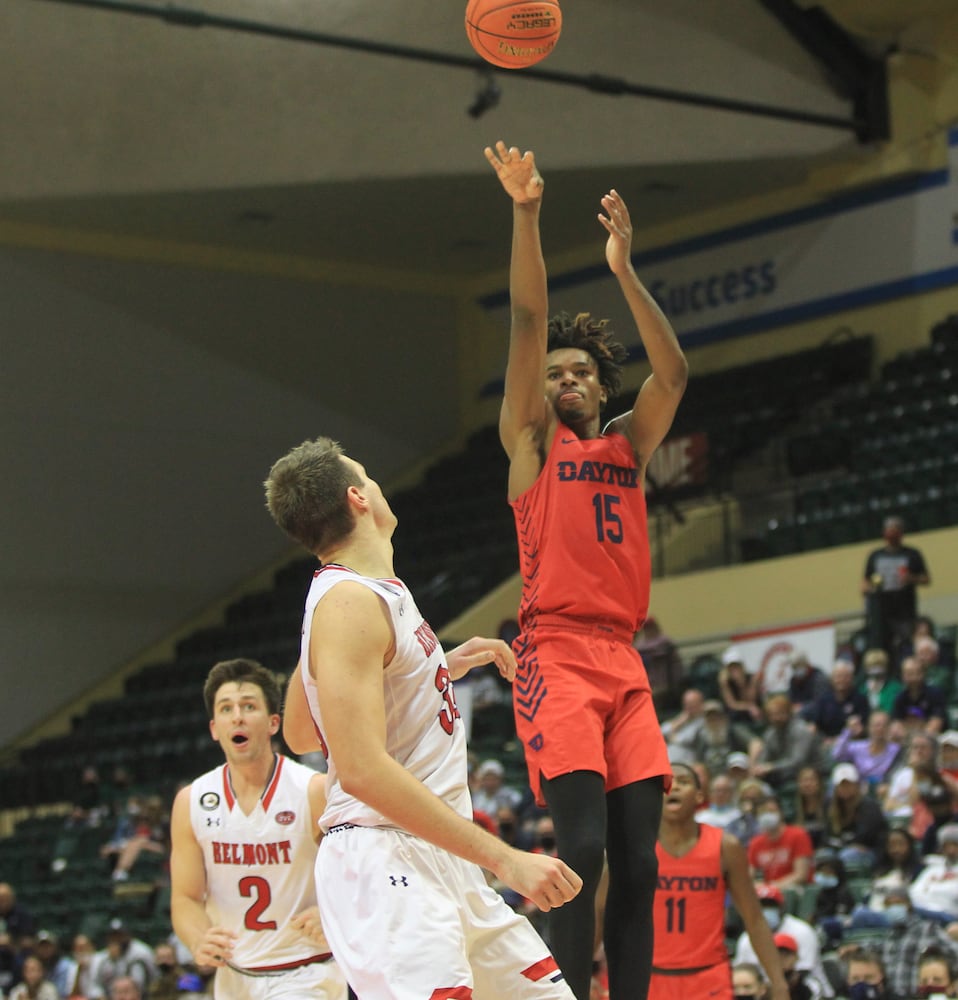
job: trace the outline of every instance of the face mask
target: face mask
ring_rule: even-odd
[[[755,994],[734,994],[733,1000],[755,1000]]]
[[[777,907],[763,907],[763,913],[770,929],[773,931],[777,930],[781,923],[782,917],[780,912]]]
[[[161,973],[168,973],[175,969],[175,965],[171,963],[158,963],[157,966]]]
[[[884,912],[889,922],[893,925],[902,925],[907,922],[908,912],[908,907],[904,904],[896,904],[886,905]]]
[[[883,987],[863,982],[859,982],[850,986],[848,992],[849,1000],[880,1000],[884,995],[884,991]]]
[[[540,845],[545,850],[552,850],[556,844],[556,839],[552,836],[544,836],[540,838]]]
[[[769,833],[778,829],[780,823],[780,819],[778,815],[774,813],[763,813],[758,818],[757,822],[759,830],[763,833]]]
[[[815,873],[814,878],[814,883],[822,888],[831,889],[837,887],[839,883],[837,876],[823,873]]]
[[[928,1000],[947,1000],[947,994],[944,987],[936,986],[918,986],[915,992],[915,996],[919,998],[928,998]]]

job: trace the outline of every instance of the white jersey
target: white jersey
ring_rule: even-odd
[[[463,817],[472,820],[472,807],[468,789],[465,729],[456,706],[453,687],[439,640],[421,614],[404,584],[396,579],[370,579],[336,564],[329,564],[316,571],[306,601],[301,651],[302,675],[310,712],[328,758],[327,805],[320,822],[324,830],[343,824],[391,827],[390,821],[358,799],[345,793],[339,783],[335,757],[327,752],[313,672],[325,665],[310,663],[309,652],[313,613],[320,600],[339,582],[350,581],[364,585],[380,597],[389,614],[395,636],[395,654],[383,671],[386,720],[386,749],[388,754]]]
[[[293,967],[315,959],[322,950],[289,925],[290,918],[316,903],[314,871],[317,848],[313,835],[307,785],[318,773],[278,754],[273,774],[251,814],[245,815],[232,790],[228,765],[222,765],[194,780],[190,790],[190,815],[194,833],[203,851],[207,880],[206,910],[213,924],[238,933],[231,963],[241,968],[258,970]]]

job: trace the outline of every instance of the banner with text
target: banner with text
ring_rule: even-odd
[[[635,254],[633,260],[638,274],[664,310],[686,347],[769,329],[958,283],[958,127],[949,133],[949,158],[947,168],[871,185],[810,206]],[[632,358],[644,356],[617,283],[603,263],[552,277],[550,281],[550,312],[588,310],[595,316],[612,318],[617,335],[629,347]],[[508,327],[508,293],[500,292],[483,299],[483,305]],[[501,392],[501,373],[481,390],[484,396]]]
[[[836,648],[836,629],[833,621],[819,621],[775,629],[733,635],[731,641],[740,651],[747,670],[750,674],[760,677],[762,690],[767,693],[787,690],[792,671],[791,660],[798,654],[804,654],[810,663],[829,675],[835,658]]]

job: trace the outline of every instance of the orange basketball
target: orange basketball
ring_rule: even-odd
[[[545,58],[553,49],[560,35],[563,17],[557,0],[470,0],[466,9],[465,21],[467,36],[474,49],[483,59],[496,66],[512,69],[530,66]]]

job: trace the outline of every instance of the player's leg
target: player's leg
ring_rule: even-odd
[[[573,900],[550,912],[549,932],[551,949],[571,988],[578,1000],[589,1000],[595,929],[594,900],[602,872],[606,838],[606,796],[603,776],[591,771],[576,771],[550,779],[541,779],[541,787],[555,827],[558,855],[583,878],[583,888]]]
[[[265,977],[256,977],[246,976],[228,967],[222,967],[216,970],[213,986],[213,995],[216,1000],[264,1000],[267,985]]]
[[[333,959],[322,963],[316,963],[289,971],[280,976],[264,977],[265,991],[260,1000],[302,1000],[307,997],[317,1000],[347,1000],[348,990],[344,974]]]
[[[605,948],[609,974],[610,1000],[644,1000],[647,994],[652,963],[653,945],[652,904],[657,881],[657,861],[655,849],[662,809],[663,778],[653,777],[614,789],[607,794],[609,887],[605,915]]]
[[[447,867],[450,891],[454,893],[465,930],[467,954],[474,985],[472,1000],[574,1000],[571,990],[553,955],[528,920],[514,912],[486,882],[481,870],[457,857]]]
[[[317,894],[327,938],[338,963],[362,1000],[418,1000],[435,996],[470,996],[472,983],[457,899],[448,889],[448,855],[424,841],[396,830],[355,827],[330,831],[323,839],[316,861]]]

